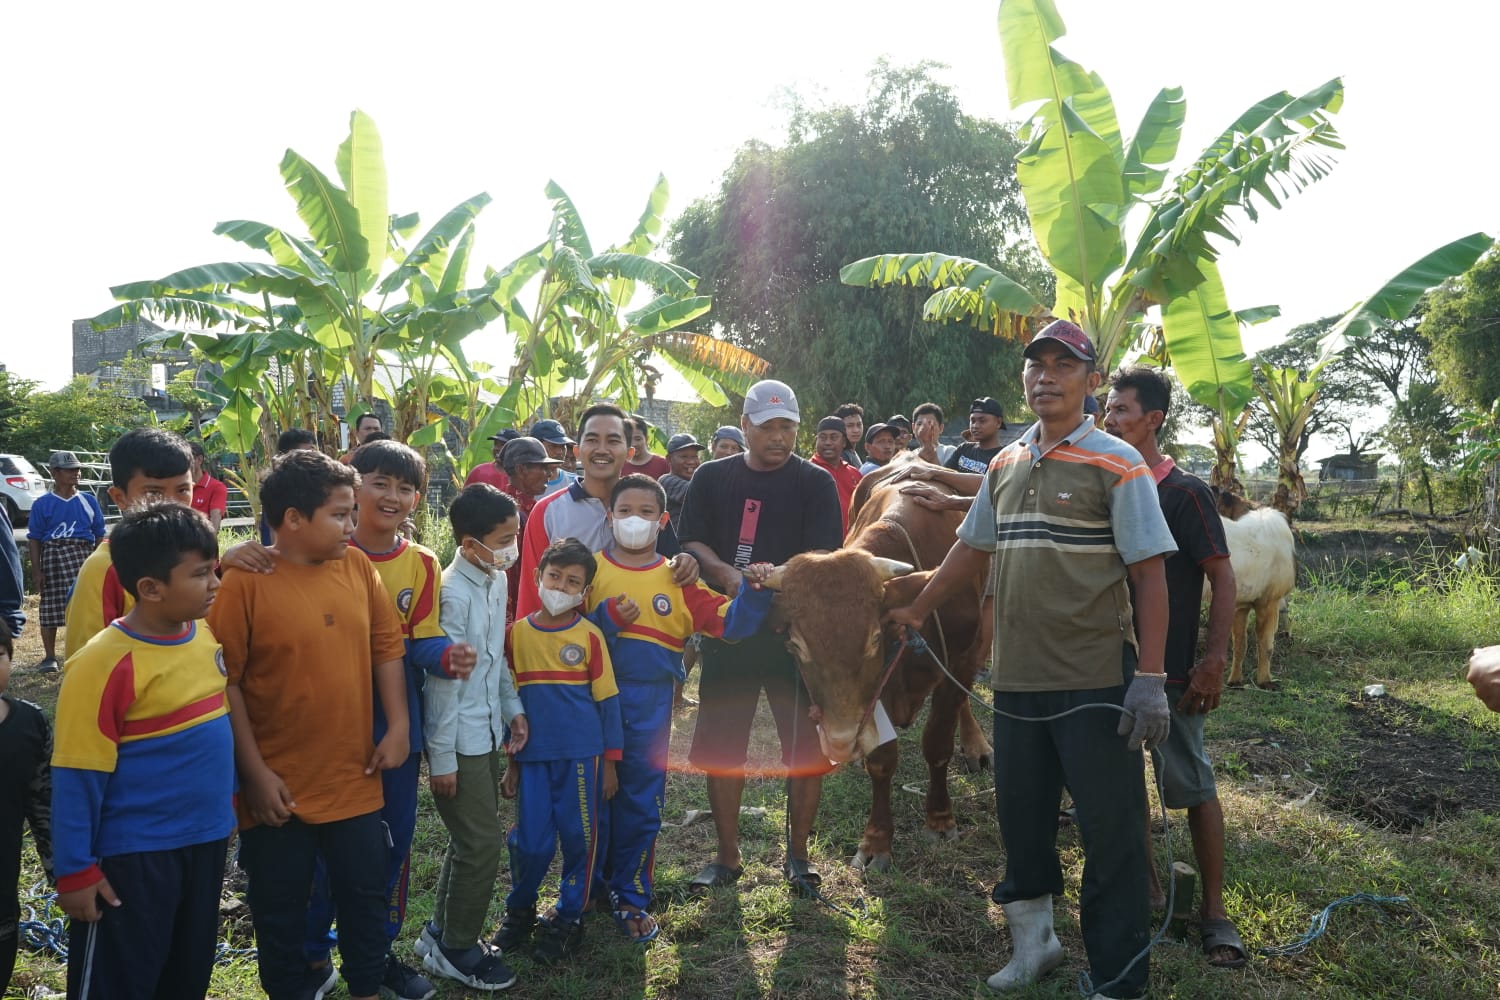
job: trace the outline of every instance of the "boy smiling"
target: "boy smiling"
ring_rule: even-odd
[[[374,998],[384,978],[389,943],[384,922],[390,848],[381,818],[382,784],[377,772],[402,767],[410,758],[401,619],[368,557],[350,549],[358,472],[315,451],[295,451],[281,457],[261,487],[266,520],[275,529],[278,550],[274,575],[230,572],[209,619],[224,647],[240,784],[241,862],[249,876],[248,895],[257,937],[261,985],[272,1000],[323,993],[336,978],[331,970],[309,970],[304,954],[308,902],[318,855],[323,857],[339,912],[342,973],[354,998]],[[372,675],[389,727],[375,744]]]

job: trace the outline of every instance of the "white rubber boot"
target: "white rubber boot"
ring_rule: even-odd
[[[1015,990],[1031,984],[1061,963],[1064,953],[1054,932],[1052,896],[1048,896],[1002,904],[1013,943],[1013,954],[1010,962],[987,980],[988,987],[998,991]]]

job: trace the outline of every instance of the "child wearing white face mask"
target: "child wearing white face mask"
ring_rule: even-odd
[[[514,500],[485,483],[466,486],[448,511],[458,549],[443,576],[440,616],[443,629],[452,640],[473,645],[478,659],[468,679],[430,677],[423,689],[426,749],[433,800],[450,837],[437,886],[433,919],[425,924],[415,949],[429,972],[486,991],[504,989],[516,980],[515,974],[479,942],[501,860],[504,832],[498,815],[501,750],[518,751],[527,745],[530,727],[504,654],[507,587],[505,570],[516,558],[520,519]],[[503,742],[507,726],[511,741]]]
[[[623,731],[623,754],[616,768],[619,789],[600,812],[598,866],[594,894],[609,897],[615,921],[626,936],[641,944],[656,938],[659,927],[646,908],[652,896],[652,862],[665,790],[674,684],[682,679],[681,653],[688,638],[696,632],[731,641],[753,634],[768,612],[774,593],[759,586],[773,569],[767,562],[747,566],[742,586],[733,601],[700,582],[684,587],[673,584],[671,567],[656,550],[656,536],[667,521],[664,487],[647,475],[635,474],[623,477],[612,490],[608,515],[614,542],[599,554],[599,567],[588,603],[591,616],[606,634],[618,688]]]
[[[535,574],[542,607],[514,623],[509,633],[508,654],[530,731],[527,745],[515,752],[517,820],[508,837],[513,887],[506,901],[506,915],[494,942],[504,953],[516,951],[540,924],[532,955],[536,961],[547,964],[569,956],[581,943],[583,909],[592,880],[597,802],[615,795],[617,762],[621,755],[621,721],[618,694],[607,645],[600,629],[578,612],[596,572],[596,559],[586,546],[573,537],[552,542],[540,556]],[[539,922],[536,915],[537,893],[560,844],[562,856],[561,890],[553,913]]]

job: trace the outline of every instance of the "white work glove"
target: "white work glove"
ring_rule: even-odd
[[[1169,706],[1165,692],[1165,673],[1136,673],[1124,696],[1123,707],[1128,714],[1122,715],[1117,731],[1118,735],[1129,736],[1127,748],[1133,752],[1143,746],[1148,750],[1154,749],[1167,738],[1170,728]]]

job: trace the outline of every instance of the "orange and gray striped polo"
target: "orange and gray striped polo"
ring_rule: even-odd
[[[958,537],[972,548],[994,553],[995,616],[992,680],[996,691],[1083,690],[1119,686],[1123,645],[1135,642],[1126,566],[1177,550],[1162,513],[1152,473],[1133,447],[1094,426],[1092,417],[1084,417],[1074,431],[1044,454],[1037,446],[1039,423],[993,458]]]

